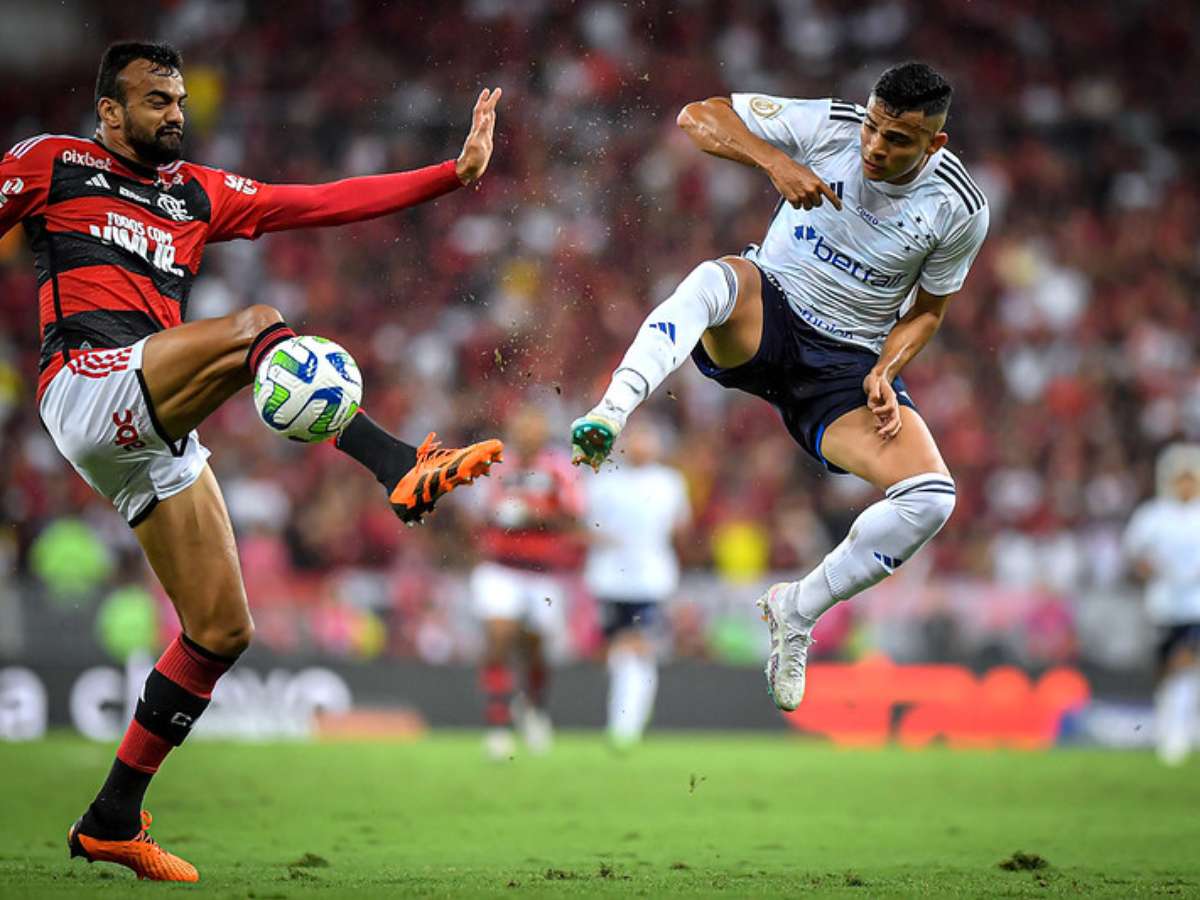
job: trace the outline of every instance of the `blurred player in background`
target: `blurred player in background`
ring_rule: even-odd
[[[1200,720],[1200,445],[1173,445],[1160,456],[1157,467],[1157,497],[1139,506],[1131,519],[1125,537],[1125,550],[1135,574],[1146,583],[1146,604],[1149,617],[1159,631],[1157,667],[1158,684],[1155,701],[1157,750],[1161,761],[1173,766],[1183,763],[1197,737]]]
[[[42,352],[37,397],[41,418],[60,451],[93,488],[110,500],[130,525],[179,616],[182,630],[151,671],[106,782],[68,836],[72,856],[127,865],[144,879],[198,881],[195,867],[162,849],[148,835],[150,818],[141,805],[150,781],[170,751],[183,742],[211,700],[213,688],[251,642],[253,629],[229,514],[194,429],[228,399],[248,385],[271,349],[294,334],[276,309],[259,304],[225,317],[184,324],[188,294],[206,244],[289,229],[342,224],[378,217],[439,196],[480,178],[490,161],[497,91],[483,91],[476,105],[471,130],[459,159],[411,172],[355,178],[324,185],[270,185],[182,160],[186,99],[180,54],[169,45],[128,42],[111,45],[103,56],[95,89],[96,132],[93,138],[41,134],[18,143],[0,162],[0,235],[23,221],[37,267]],[[420,448],[400,442],[360,411],[336,438],[337,447],[376,475],[399,518],[415,522],[443,494],[480,473],[499,456],[500,442],[488,441],[462,451],[439,450],[431,434]]]
[[[673,543],[691,521],[685,480],[678,471],[662,463],[663,448],[659,429],[646,419],[630,424],[623,441],[624,455],[616,466],[608,468],[586,483],[589,550],[585,567],[585,583],[601,605],[601,618],[608,645],[607,663],[610,677],[607,723],[609,737],[615,747],[625,749],[637,743],[649,723],[657,688],[656,632],[661,623],[662,605],[676,590],[679,582],[679,563]]]
[[[781,195],[762,246],[700,265],[646,318],[599,404],[572,427],[573,460],[599,467],[632,411],[690,354],[702,372],[723,386],[756,394],[776,406],[796,443],[832,471],[856,473],[886,495],[856,518],[847,537],[803,580],[773,585],[758,602],[769,625],[771,649],[766,671],[769,694],[780,709],[793,710],[803,698],[808,649],[816,621],[826,610],[886,578],[938,533],[953,511],[956,488],[935,442],[899,375],[938,330],[951,297],[960,289],[988,231],[988,203],[957,157],[946,149],[951,86],[924,63],[904,63],[882,73],[864,107],[840,100],[804,100],[742,94],[690,103],[677,122],[703,152],[761,169]]]
[[[580,519],[584,501],[574,472],[565,453],[547,446],[549,431],[545,415],[536,406],[526,405],[511,419],[504,471],[489,484],[479,542],[482,561],[472,572],[469,585],[474,611],[484,624],[485,647],[480,680],[485,698],[485,752],[494,759],[506,759],[515,751],[514,714],[530,752],[546,753],[552,745],[552,728],[547,706],[550,673],[545,646],[565,634],[567,587],[563,576],[576,571],[581,561]],[[520,658],[525,671],[524,689],[518,697],[513,658]]]

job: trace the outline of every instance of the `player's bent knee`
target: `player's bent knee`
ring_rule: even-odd
[[[207,626],[190,632],[188,636],[198,645],[216,655],[228,658],[237,658],[251,645],[254,634],[254,624],[248,621],[231,626],[227,625]]]
[[[901,514],[925,540],[937,534],[951,517],[956,505],[956,489],[952,479],[940,473],[925,473],[900,482],[887,490],[888,500],[899,510]]]
[[[236,313],[231,316],[237,341],[248,347],[258,335],[271,326],[283,322],[283,316],[277,309],[265,304],[254,304]]]

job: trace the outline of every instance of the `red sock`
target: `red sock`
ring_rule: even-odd
[[[286,323],[278,322],[267,327],[254,338],[247,353],[246,363],[252,376],[256,376],[262,361],[273,348],[283,341],[296,336],[296,334]]]
[[[485,722],[490,727],[512,727],[511,705],[514,686],[514,678],[510,668],[503,664],[489,664],[484,666],[481,672],[481,684],[485,697]]]
[[[235,660],[213,654],[196,644],[184,635],[180,635],[166,649],[148,677],[132,721],[117,752],[117,759],[142,773],[154,773],[171,749],[182,742],[211,700],[212,691],[218,679],[230,668]]]
[[[132,721],[119,747],[108,777],[81,822],[82,833],[101,839],[126,840],[139,832],[141,804],[152,777],[170,751],[181,743],[210,701],[214,685],[235,660],[213,654],[181,635],[169,645],[148,677]]]

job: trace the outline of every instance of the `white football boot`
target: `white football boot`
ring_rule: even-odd
[[[769,628],[770,652],[765,668],[768,694],[779,709],[790,712],[798,707],[804,696],[808,649],[815,642],[811,635],[813,625],[796,614],[794,603],[787,603],[793,593],[785,590],[792,583],[778,583],[773,585],[756,601]]]

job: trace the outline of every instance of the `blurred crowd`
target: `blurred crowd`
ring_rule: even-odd
[[[593,404],[642,317],[699,261],[735,251],[764,234],[775,199],[762,174],[700,155],[674,124],[684,102],[737,91],[863,100],[881,69],[912,56],[933,62],[956,86],[949,139],[991,201],[991,235],[938,337],[904,374],[958,482],[958,511],[926,553],[941,595],[970,596],[987,584],[1039,599],[1024,626],[1035,644],[1041,627],[1063,634],[1046,653],[1068,660],[1078,653],[1071,626],[1089,600],[1125,583],[1118,538],[1133,507],[1152,492],[1156,451],[1175,438],[1200,439],[1200,302],[1200,178],[1195,151],[1200,10],[1188,0],[1097,0],[1082,17],[1069,6],[1018,0],[840,3],[812,0],[665,2],[482,0],[428,4],[303,0],[285,5],[219,0],[120,5],[79,2],[52,13],[31,8],[4,39],[0,101],[8,144],[40,131],[91,134],[93,71],[107,39],[151,34],[183,49],[190,106],[187,158],[270,182],[311,182],[422,165],[457,155],[479,89],[502,85],[495,159],[480,187],[374,223],[211,248],[190,300],[189,319],[222,314],[254,301],[277,305],[297,330],[338,339],[363,368],[370,414],[415,444],[432,429],[450,444],[504,433],[506,419],[523,401],[538,403],[567,442],[566,424]],[[421,529],[400,529],[373,479],[329,447],[301,448],[280,440],[255,421],[249,398],[237,398],[201,428],[237,528],[260,635],[284,648],[316,632],[434,658],[449,653],[450,587],[472,560],[471,520],[452,502]],[[793,445],[769,405],[707,383],[689,364],[647,408],[668,431],[671,461],[686,475],[697,520],[683,550],[688,571],[743,584],[812,565],[874,496],[860,481],[824,474]],[[137,577],[136,548],[124,524],[55,454],[32,406],[38,347],[34,276],[21,234],[0,242],[0,557],[29,583],[49,584],[46,531],[65,522],[93,535],[100,587]],[[28,48],[40,14],[55,31],[40,54]]]

